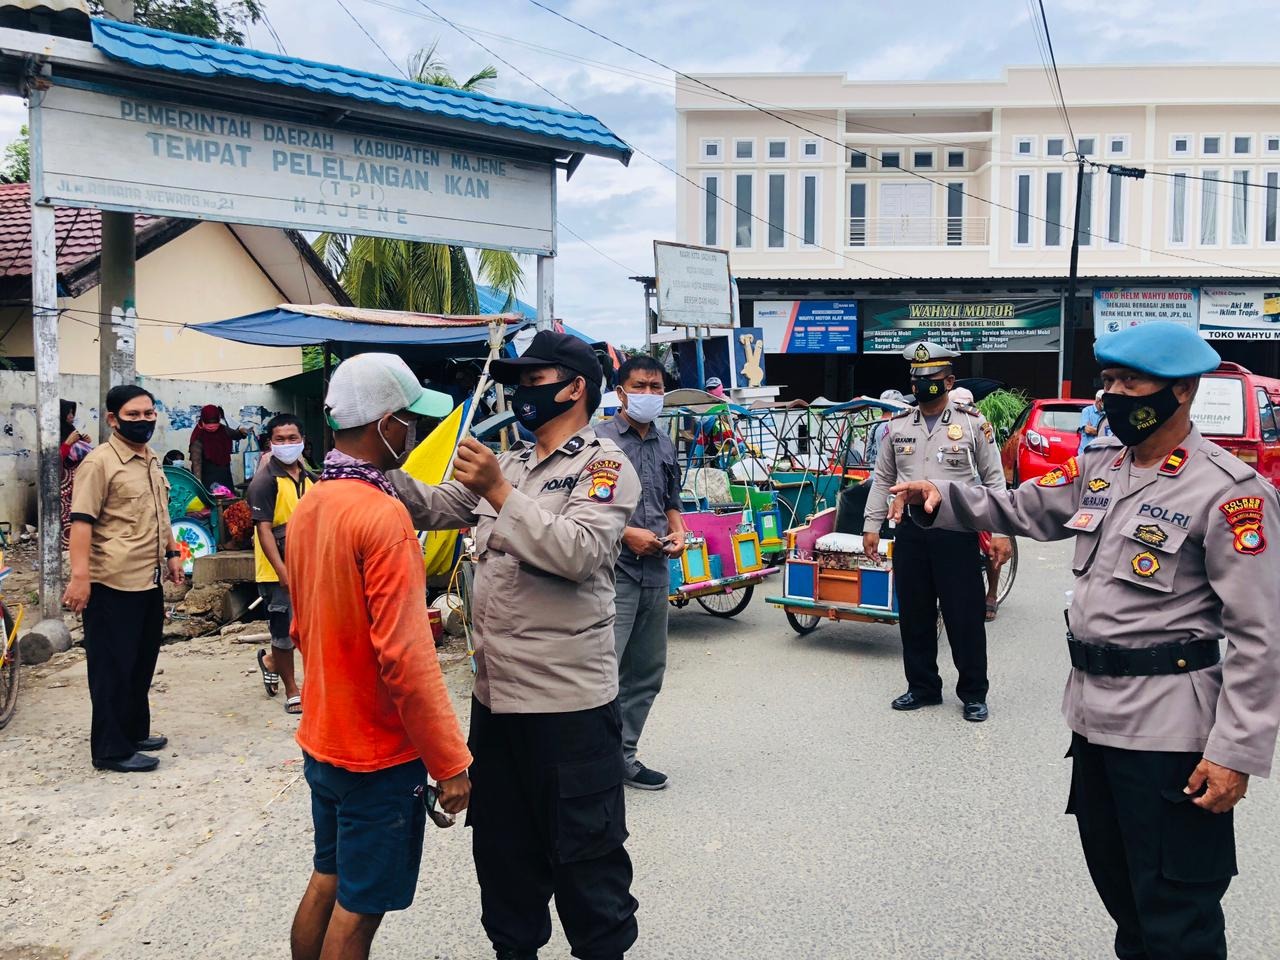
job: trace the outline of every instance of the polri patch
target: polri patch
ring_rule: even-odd
[[[614,500],[616,488],[619,478],[620,462],[613,460],[598,460],[591,463],[585,470],[591,475],[588,491],[588,498],[600,503],[610,503]]]
[[[1110,482],[1100,478],[1095,478],[1088,481],[1087,487],[1090,492],[1097,493],[1110,487]]]
[[[1157,524],[1139,524],[1134,532],[1135,538],[1144,543],[1158,547],[1167,542],[1168,534]]]
[[[1149,551],[1144,551],[1134,557],[1131,563],[1133,571],[1137,576],[1148,579],[1154,576],[1160,569],[1159,559]]]
[[[1060,467],[1055,468],[1044,475],[1037,481],[1038,485],[1044,487],[1057,487],[1071,485],[1080,475],[1076,458],[1072,457]]]
[[[984,421],[981,426],[982,430],[987,441],[993,444],[995,440],[993,428],[989,422]]]
[[[1266,548],[1266,543],[1262,528],[1263,524],[1263,501],[1261,497],[1248,496],[1235,498],[1218,505],[1234,537],[1233,547],[1238,553],[1250,555],[1261,554]]]

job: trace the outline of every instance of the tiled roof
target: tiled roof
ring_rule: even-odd
[[[479,93],[449,89],[229,45],[214,41],[101,19],[92,20],[93,44],[106,56],[145,68],[210,77],[224,77],[288,86],[337,97],[512,130],[582,145],[585,152],[611,155],[625,163],[630,160],[631,148],[597,119],[589,115],[495,98]]]
[[[29,184],[0,184],[0,278],[26,277],[31,275],[31,212]],[[62,276],[99,255],[101,238],[101,213],[97,209],[57,207],[56,219],[58,275]],[[138,215],[136,219],[136,232],[141,234],[166,222],[166,218]]]

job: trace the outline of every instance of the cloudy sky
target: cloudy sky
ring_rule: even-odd
[[[803,0],[785,5],[761,0],[656,0],[636,5],[607,0],[545,0],[556,9],[681,71],[844,71],[854,80],[994,79],[1004,66],[1040,63],[1025,0],[910,0],[891,4],[876,0]],[[492,62],[500,72],[492,93],[529,102],[555,103],[548,95],[517,74],[514,66],[582,111],[598,116],[626,141],[674,165],[673,75],[520,0],[264,0],[271,24],[288,54],[385,73],[434,41],[455,75],[464,77]],[[675,176],[640,155],[629,166],[590,157],[560,194],[559,220],[588,244],[563,231],[556,271],[557,313],[568,322],[612,341],[634,345],[643,341],[641,291],[628,275],[652,272],[652,239],[673,238]],[[1225,0],[1211,5],[1199,0],[1045,0],[1059,63],[1273,61],[1280,22],[1277,0]],[[22,114],[20,102],[7,99],[0,110],[0,133],[10,140]],[[251,45],[274,51],[275,41],[264,24],[251,30]],[[433,16],[428,7],[453,20],[492,54]],[[531,262],[524,300],[534,299]],[[353,24],[353,17],[378,42],[387,56]]]

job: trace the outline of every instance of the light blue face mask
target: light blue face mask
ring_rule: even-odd
[[[631,394],[626,392],[625,396],[627,401],[625,409],[627,416],[635,422],[645,424],[651,423],[661,414],[665,399],[664,394],[642,393]]]

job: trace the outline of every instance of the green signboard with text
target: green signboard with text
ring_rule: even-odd
[[[860,302],[863,353],[900,353],[913,342],[926,339],[961,352],[1058,352],[1061,344],[1061,305],[1057,298],[1025,299],[1008,298],[996,300],[865,300]]]

